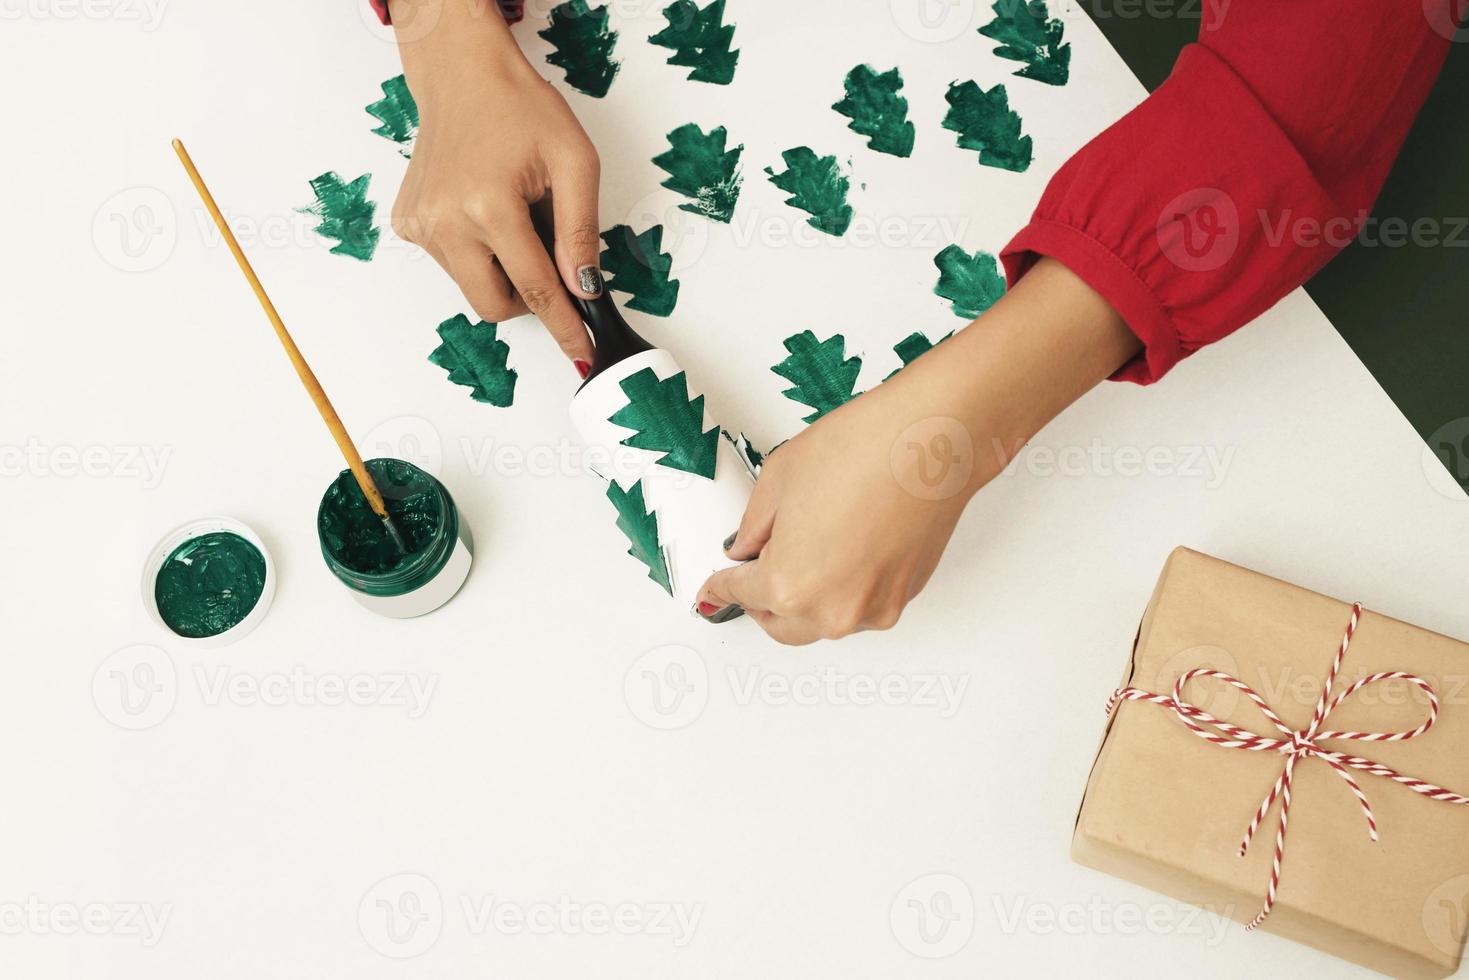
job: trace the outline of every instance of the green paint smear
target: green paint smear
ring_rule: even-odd
[[[334,254],[346,255],[365,262],[371,259],[378,243],[380,232],[373,224],[376,205],[366,197],[371,175],[365,174],[347,184],[334,172],[327,172],[309,182],[316,197],[316,204],[298,210],[302,213],[317,215],[321,220],[314,230],[322,237],[339,242],[330,250]]]
[[[835,156],[818,157],[809,147],[802,146],[783,151],[782,158],[788,170],[778,175],[768,166],[765,171],[775,186],[791,195],[785,203],[813,215],[807,222],[811,227],[835,237],[840,237],[850,225],[854,213],[846,200],[850,187],[849,179],[841,173]]]
[[[1058,86],[1068,82],[1071,52],[1070,45],[1062,43],[1064,24],[1058,19],[1050,19],[1045,0],[997,0],[992,8],[996,16],[992,22],[978,29],[980,34],[1000,42],[993,52],[1002,58],[1025,63],[1014,75]]]
[[[933,292],[951,302],[951,310],[958,316],[966,320],[973,320],[986,310],[1005,293],[1006,284],[995,257],[985,251],[977,251],[971,255],[957,245],[950,245],[935,256],[934,263],[941,273]]]
[[[620,62],[611,57],[619,34],[609,29],[607,6],[591,9],[585,0],[570,0],[551,9],[549,27],[538,32],[539,36],[558,49],[547,56],[547,62],[564,70],[567,84],[586,95],[598,98],[605,96],[620,68]]]
[[[883,381],[891,379],[918,358],[933,348],[936,344],[929,340],[927,336],[921,332],[916,331],[895,344],[893,348],[900,358],[901,366],[889,374]],[[954,335],[952,331],[938,340],[940,344]]]
[[[266,570],[264,557],[257,547],[239,535],[231,532],[211,532],[185,541],[170,553],[156,577],[154,595],[161,618],[175,634],[188,638],[203,638],[218,635],[237,625],[254,609],[264,589]]]
[[[656,515],[649,513],[646,508],[641,480],[625,493],[614,480],[609,482],[607,496],[618,512],[617,526],[624,534],[631,546],[627,553],[635,558],[647,568],[649,577],[671,595],[673,591],[667,562],[660,539]]]
[[[408,547],[407,554],[400,550],[368,503],[350,470],[343,470],[326,492],[318,516],[318,531],[325,550],[339,564],[359,573],[382,574],[392,572],[411,561],[438,536],[445,517],[432,481],[423,473],[402,460],[382,458],[367,460],[366,465],[384,498],[389,514]]]
[[[633,298],[625,303],[628,308],[658,316],[668,316],[676,304],[680,282],[670,277],[673,256],[660,252],[664,226],[657,223],[639,235],[628,226],[619,224],[600,235],[606,246],[600,256],[601,267],[606,277],[605,284],[607,288],[629,293]]]
[[[818,341],[813,332],[808,330],[785,339],[784,345],[790,356],[772,368],[773,372],[791,382],[793,387],[782,392],[784,396],[814,410],[802,420],[808,423],[813,422],[856,397],[855,385],[862,364],[860,357],[845,357],[845,338],[838,333],[824,341]]]
[[[367,106],[366,111],[382,123],[371,131],[400,145],[400,153],[405,157],[411,157],[410,149],[416,137],[419,126],[419,112],[416,103],[407,86],[405,76],[399,75],[380,84],[385,98]]]
[[[951,84],[946,96],[950,108],[943,122],[944,127],[958,134],[957,145],[963,148],[979,151],[982,165],[1018,172],[1025,172],[1033,161],[1032,137],[1021,135],[1022,122],[1018,114],[1009,109],[1007,92],[1003,84],[997,84],[992,90],[985,91],[972,81]]]
[[[680,209],[726,223],[731,221],[742,183],[739,163],[743,145],[726,150],[727,134],[725,127],[716,127],[706,135],[697,124],[689,123],[667,134],[671,149],[653,158],[653,163],[671,175],[661,185],[692,199],[692,203],[679,205]]]
[[[635,430],[635,434],[621,441],[621,445],[665,454],[657,462],[661,465],[711,479],[715,476],[719,433],[717,426],[704,431],[704,395],[689,400],[685,372],[680,372],[661,381],[651,368],[645,368],[621,380],[620,387],[630,401],[611,416],[610,422]]]
[[[497,337],[497,324],[481,321],[473,325],[465,315],[460,314],[441,323],[436,330],[443,342],[428,356],[430,362],[446,370],[452,383],[470,388],[472,400],[500,407],[512,405],[518,373],[506,366],[510,351],[508,345]]]
[[[868,146],[873,150],[905,158],[911,155],[915,139],[915,128],[907,118],[908,101],[898,94],[904,83],[897,68],[880,74],[868,65],[859,65],[849,72],[845,80],[846,97],[832,106],[834,110],[850,119],[849,129],[869,138]]]
[[[731,50],[734,26],[723,24],[725,0],[715,0],[701,10],[693,0],[676,0],[662,11],[669,25],[649,38],[651,44],[675,50],[666,63],[692,68],[688,79],[726,86],[732,81],[739,55],[739,50]]]

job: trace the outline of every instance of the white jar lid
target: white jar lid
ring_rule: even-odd
[[[260,537],[247,524],[229,517],[205,517],[183,524],[164,535],[151,551],[144,565],[141,584],[144,604],[152,619],[172,638],[197,647],[217,647],[230,644],[244,637],[263,620],[272,602],[276,584],[276,577],[273,560]],[[169,556],[186,541],[215,532],[228,532],[239,536],[258,550],[264,560],[265,572],[261,594],[248,614],[228,630],[206,637],[189,637],[176,633],[165,621],[157,605],[156,586],[157,578]]]

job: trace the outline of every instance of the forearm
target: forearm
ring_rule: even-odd
[[[1140,350],[1140,341],[1099,294],[1058,261],[1043,258],[1015,287],[970,326],[919,359],[902,372],[912,397],[921,401],[913,418],[947,415],[961,421],[973,442],[974,466],[969,492],[976,491],[1001,471],[1016,451],[1062,410],[1113,373]]]
[[[467,74],[493,77],[533,70],[521,51],[495,0],[390,0],[392,22],[408,84],[417,100],[431,104],[460,85]]]

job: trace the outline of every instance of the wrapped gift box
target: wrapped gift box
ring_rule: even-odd
[[[1299,743],[1251,751],[1225,745],[1232,725],[1270,739],[1286,740],[1244,689],[1216,676],[1189,679],[1178,700],[1226,723],[1223,730],[1192,719],[1219,740],[1201,738],[1182,721],[1171,700],[1179,677],[1195,668],[1212,668],[1247,684],[1293,732],[1307,732],[1353,611],[1351,605],[1180,547],[1169,558],[1145,615],[1121,687],[1131,692],[1112,709],[1078,815],[1071,852],[1077,862],[1248,923],[1260,913],[1271,882],[1281,799],[1275,799],[1242,857],[1241,839]],[[1333,684],[1333,695],[1378,672],[1411,672],[1433,687],[1440,702],[1435,723],[1418,737],[1387,741],[1338,739],[1313,741],[1314,747],[1367,759],[1446,791],[1441,800],[1381,774],[1346,767],[1367,799],[1380,839],[1371,840],[1363,806],[1334,766],[1309,752],[1295,754],[1289,819],[1273,908],[1258,927],[1387,974],[1408,977],[1445,977],[1456,972],[1469,922],[1469,806],[1448,791],[1469,792],[1469,645],[1370,611],[1362,611]],[[1398,678],[1369,683],[1332,709],[1317,731],[1402,732],[1418,729],[1430,715],[1429,697],[1409,680]]]

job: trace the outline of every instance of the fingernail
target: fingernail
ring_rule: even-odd
[[[697,610],[699,615],[707,619],[719,611],[721,607],[709,602],[700,601],[697,605]]]
[[[590,363],[585,360],[580,358],[573,359],[573,364],[580,377],[584,380],[588,377],[591,369]]]
[[[727,537],[724,541],[722,546],[724,551],[729,551],[736,539],[738,532],[736,531]]]
[[[582,292],[593,295],[600,295],[603,289],[603,281],[599,269],[592,265],[581,266],[577,271],[578,285]]]

